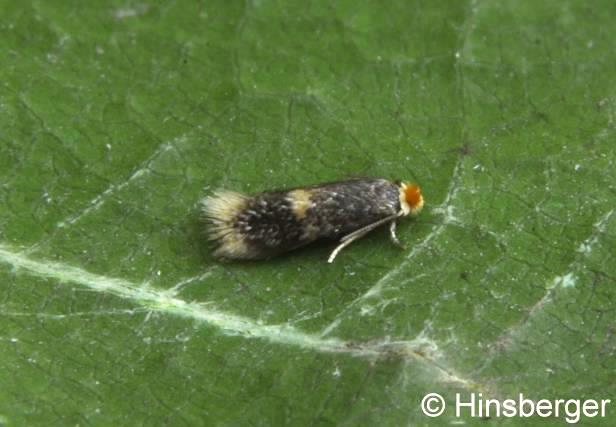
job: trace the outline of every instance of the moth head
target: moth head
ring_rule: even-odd
[[[419,186],[413,183],[401,182],[400,185],[400,198],[401,210],[404,216],[409,214],[416,215],[423,208],[424,202],[423,196],[421,190]]]

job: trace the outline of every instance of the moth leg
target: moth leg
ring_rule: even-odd
[[[369,224],[346,235],[341,238],[339,242],[343,242],[350,239],[354,239],[356,235],[362,236],[374,229],[384,224],[396,219],[399,215],[392,215],[381,219],[373,223]]]
[[[343,237],[350,237],[344,240],[341,239],[341,243],[333,250],[328,259],[328,263],[332,263],[340,251],[344,248],[349,245],[354,241],[359,239],[372,230],[370,229],[366,229],[368,230],[360,229],[364,232],[360,233],[353,232],[351,237],[351,234]]]
[[[396,228],[397,224],[395,220],[393,220],[390,224],[390,237],[392,241],[394,244],[402,249],[406,249],[405,245],[401,243],[396,234]]]
[[[393,221],[399,216],[397,214],[382,219],[363,227],[348,234],[344,236],[340,239],[340,243],[332,252],[328,260],[328,263],[332,263],[339,252],[345,247],[349,245],[354,241],[359,239],[367,234],[374,229],[388,222]]]

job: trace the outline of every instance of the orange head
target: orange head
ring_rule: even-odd
[[[408,183],[402,182],[400,186],[400,199],[402,210],[405,215],[411,214],[415,215],[423,208],[424,201],[421,189],[418,185],[412,183]]]

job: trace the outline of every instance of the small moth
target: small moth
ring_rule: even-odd
[[[332,263],[341,250],[379,226],[389,223],[391,240],[397,245],[402,246],[396,235],[396,222],[400,217],[417,214],[423,207],[424,201],[420,187],[415,184],[378,178],[360,178],[350,180],[326,183],[305,187],[271,191],[250,195],[220,189],[202,200],[202,210],[206,220],[210,221],[209,238],[217,242],[216,256],[232,259],[259,259],[271,257],[306,245],[317,240],[328,239],[339,239],[339,243],[329,257],[328,262]]]

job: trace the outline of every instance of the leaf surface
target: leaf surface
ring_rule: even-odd
[[[459,420],[451,408],[457,393],[481,392],[485,397],[506,398],[522,393],[532,399],[616,399],[614,302],[616,298],[615,109],[613,22],[616,12],[613,2],[552,1],[412,2],[214,2],[57,2],[2,2],[0,100],[0,424],[15,425],[283,425],[411,425],[457,422],[485,425],[467,413]],[[343,251],[332,266],[325,262],[332,245],[318,245],[266,262],[222,263],[212,258],[199,218],[198,200],[218,188],[249,192],[304,185],[362,175],[413,180],[422,184],[427,204],[419,218],[399,224],[399,236],[409,249],[401,251],[390,243],[385,230],[376,231]],[[418,404],[427,392],[440,392],[450,406],[441,418],[425,418]],[[585,422],[609,426],[607,418],[587,418]],[[563,425],[562,417],[542,420],[545,425]]]

